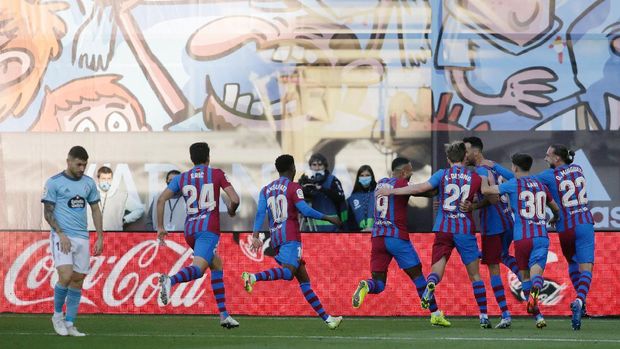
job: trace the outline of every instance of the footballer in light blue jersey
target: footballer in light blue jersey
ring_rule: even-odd
[[[68,152],[67,169],[47,180],[41,200],[44,205],[44,218],[51,227],[50,249],[58,275],[58,280],[54,288],[54,314],[51,319],[55,332],[62,336],[84,336],[74,325],[77,316],[83,281],[89,271],[90,258],[89,245],[89,237],[87,229],[87,205],[91,207],[93,219],[97,234],[94,251],[95,257],[103,252],[102,216],[99,206],[99,194],[93,179],[83,174],[88,160],[88,154],[82,146],[75,146]],[[66,302],[66,317],[62,312]]]

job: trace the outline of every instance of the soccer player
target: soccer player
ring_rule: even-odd
[[[360,308],[367,294],[377,294],[383,291],[386,283],[388,267],[393,257],[399,266],[409,277],[413,282],[421,299],[427,283],[422,271],[421,263],[417,253],[409,238],[409,233],[406,226],[407,218],[407,209],[409,196],[384,196],[375,196],[374,221],[371,237],[371,257],[370,264],[372,279],[361,280],[352,298],[352,304],[354,308]],[[377,184],[377,188],[401,188],[406,187],[413,172],[412,165],[408,159],[398,157],[391,162],[392,178],[382,178]],[[431,312],[431,325],[449,327],[450,323],[438,309],[434,299],[430,299],[429,308]]]
[[[506,302],[505,291],[500,272],[499,262],[503,263],[519,277],[519,270],[515,258],[509,254],[508,250],[513,238],[513,231],[514,221],[508,203],[508,197],[504,195],[500,197],[491,195],[487,198],[479,194],[478,203],[473,207],[479,209],[479,214],[481,229],[482,254],[481,263],[488,266],[491,284],[496,300],[500,308],[502,320],[495,328],[509,328],[511,324],[511,316]],[[488,181],[490,185],[501,184],[504,179],[497,172],[485,164],[485,159],[483,153],[483,144],[481,139],[477,137],[465,137],[463,141],[466,147],[466,163],[470,166],[475,166],[476,173],[480,176],[482,181]]]
[[[88,159],[88,152],[82,146],[75,146],[70,149],[67,159],[67,168],[62,172],[49,178],[46,183],[41,201],[44,206],[44,217],[51,228],[50,249],[58,275],[58,280],[54,288],[54,312],[52,319],[54,329],[57,334],[63,336],[86,336],[78,331],[74,324],[76,320],[81,297],[83,281],[89,271],[90,257],[89,235],[87,228],[87,202],[90,207],[97,235],[93,254],[98,257],[103,251],[102,216],[99,206],[100,199],[96,184],[92,178],[84,175]],[[66,318],[63,314],[63,307],[66,302]]]
[[[318,297],[312,289],[309,278],[302,255],[302,248],[298,217],[299,213],[307,217],[329,221],[339,227],[342,223],[337,216],[327,216],[313,209],[305,203],[302,187],[293,181],[296,171],[294,160],[291,155],[286,154],[278,157],[275,162],[275,166],[281,177],[261,189],[253,232],[252,249],[257,250],[262,247],[263,242],[258,235],[266,214],[269,219],[269,227],[271,236],[270,245],[278,252],[275,258],[280,267],[253,274],[248,272],[242,272],[242,278],[245,290],[251,294],[254,285],[257,281],[271,281],[283,279],[289,281],[295,277],[306,300],[323,320],[330,329],[336,329],[342,321],[342,317],[334,317],[326,313]]]
[[[559,208],[554,201],[548,189],[544,184],[529,173],[533,160],[530,155],[517,153],[512,156],[512,170],[516,176],[506,182],[499,185],[489,185],[488,181],[482,181],[482,194],[487,195],[509,195],[510,205],[515,217],[514,235],[516,259],[520,270],[524,294],[528,300],[527,311],[535,316],[537,329],[546,327],[546,323],[538,307],[538,294],[544,283],[543,274],[546,263],[549,244],[547,233],[545,212],[548,204],[555,216],[550,223],[557,221]]]
[[[225,289],[223,279],[223,263],[217,252],[220,234],[219,213],[220,190],[221,188],[230,200],[226,203],[229,216],[234,217],[239,204],[239,197],[223,171],[209,166],[210,158],[210,150],[208,144],[204,142],[199,142],[191,145],[189,149],[191,160],[195,167],[177,176],[170,182],[157,201],[157,225],[158,237],[163,245],[164,239],[167,234],[164,224],[164,210],[166,201],[172,198],[177,193],[181,191],[185,199],[187,215],[185,222],[184,233],[186,243],[194,250],[194,257],[192,265],[185,267],[173,276],[162,274],[160,278],[160,298],[164,306],[169,302],[171,287],[177,284],[194,280],[202,277],[207,267],[211,268],[211,285],[220,316],[220,326],[229,329],[238,327],[239,323],[229,315],[226,309]]]
[[[585,312],[585,302],[591,283],[594,258],[594,223],[592,215],[589,209],[586,188],[586,181],[581,167],[573,163],[574,152],[561,144],[553,144],[546,150],[545,160],[550,168],[536,175],[536,178],[548,187],[554,199],[560,206],[560,216],[556,226],[563,254],[568,263],[568,270],[571,281],[577,294],[576,299],[571,303],[572,319],[571,323],[574,330],[580,330],[582,317]],[[502,171],[507,171],[497,164],[495,167]]]
[[[433,298],[436,286],[442,279],[446,265],[453,249],[455,246],[467,271],[472,285],[474,295],[480,311],[480,328],[492,328],[487,313],[486,288],[479,274],[479,260],[480,254],[476,240],[473,220],[471,212],[462,212],[459,206],[461,201],[466,201],[472,202],[475,194],[479,191],[481,180],[479,176],[464,166],[466,148],[464,142],[454,142],[446,146],[446,153],[450,168],[436,171],[427,182],[396,189],[381,188],[377,191],[379,195],[413,195],[438,189],[440,205],[433,229],[435,233],[435,239],[432,250],[432,266],[422,298],[421,304],[424,309],[429,307]]]

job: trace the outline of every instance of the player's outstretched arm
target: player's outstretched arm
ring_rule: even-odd
[[[160,195],[158,199],[156,208],[157,212],[157,226],[158,238],[161,245],[165,245],[165,237],[167,233],[164,226],[164,213],[165,205],[166,201],[170,199],[174,196],[174,192],[167,187]]]
[[[494,163],[493,168],[496,171],[503,177],[507,180],[514,178],[514,174],[509,170],[503,167],[497,163]]]
[[[94,256],[99,256],[103,251],[104,242],[102,224],[102,214],[101,210],[99,206],[99,202],[98,201],[91,204],[90,205],[93,221],[97,235],[97,237],[94,248]]]
[[[439,190],[438,188],[434,188],[434,189],[416,194],[412,195],[418,197],[423,197],[432,198],[439,194]]]
[[[234,217],[236,213],[237,208],[239,207],[240,201],[239,197],[233,186],[232,185],[223,189],[230,202],[231,203],[227,204],[228,212],[229,216]]]

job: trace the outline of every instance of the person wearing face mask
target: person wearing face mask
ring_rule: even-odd
[[[164,212],[164,223],[167,231],[183,231],[186,217],[186,208],[185,201],[182,196],[182,192],[180,192],[175,194],[172,198],[166,201]],[[151,231],[156,231],[157,223],[157,211],[155,208],[159,195],[154,197],[147,213],[147,217],[146,230]],[[172,180],[172,179],[181,173],[177,170],[171,170],[165,175],[166,187]]]
[[[353,190],[350,196],[347,200],[348,208],[348,216],[347,229],[354,231],[371,231],[374,221],[374,192],[377,183],[372,168],[368,165],[363,165],[358,169]]]
[[[309,174],[300,176],[299,183],[302,187],[306,200],[314,209],[324,213],[329,216],[338,216],[343,222],[347,221],[348,210],[345,198],[341,183],[328,169],[327,159],[321,153],[315,153],[310,158],[309,162],[310,170]],[[308,218],[302,225],[302,230],[330,232],[337,231],[338,227],[329,222]]]
[[[110,167],[102,166],[97,171],[97,185],[101,200],[100,204],[103,218],[103,231],[123,231],[123,226],[134,222],[141,218],[144,213],[144,210],[139,202],[131,199],[126,191],[119,188],[112,188],[113,176],[113,172]],[[95,228],[90,214],[88,218],[89,224],[89,231]]]

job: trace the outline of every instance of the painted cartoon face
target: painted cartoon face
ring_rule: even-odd
[[[230,16],[208,23],[197,31],[188,42],[187,51],[197,60],[209,61],[209,64],[218,64],[221,57],[223,62],[239,53],[244,53],[244,62],[236,70],[246,78],[237,79],[238,83],[228,83],[236,77],[226,74],[213,74],[206,76],[208,96],[203,109],[206,124],[213,129],[224,129],[238,126],[257,127],[271,126],[280,129],[287,127],[281,122],[285,118],[291,118],[324,120],[330,117],[331,107],[340,110],[359,109],[367,92],[362,89],[333,88],[328,91],[317,90],[322,86],[367,85],[380,82],[384,67],[374,58],[362,60],[354,53],[361,48],[356,35],[347,27],[335,24],[318,17],[291,17],[269,21],[258,17]],[[340,105],[326,105],[315,96],[323,94],[336,95],[330,100],[339,101]],[[263,65],[247,66],[247,54],[256,54]],[[252,52],[250,41],[255,44],[256,50]],[[217,80],[224,76],[228,81]],[[312,94],[307,88],[317,92]]]
[[[147,131],[147,128],[139,126],[138,117],[131,107],[121,98],[113,97],[105,97],[95,101],[84,101],[80,104],[68,110],[59,110],[56,115],[60,125],[61,131],[68,132],[118,132]]]
[[[490,0],[486,1],[474,0],[461,0],[461,5],[475,22],[481,26],[488,29],[490,33],[507,39],[521,45],[525,44],[547,30],[552,24],[555,11],[555,0],[523,0],[519,1],[507,0]]]
[[[1,91],[21,81],[31,73],[34,60],[33,60],[31,52],[25,49],[9,49],[0,52],[0,91]],[[7,36],[0,34],[0,47],[4,47],[10,40]]]

